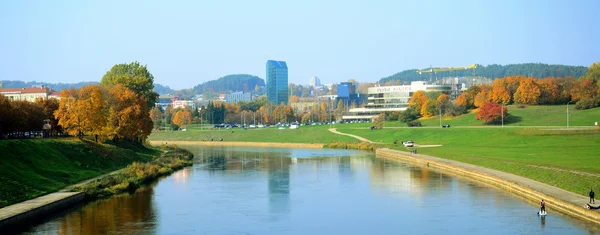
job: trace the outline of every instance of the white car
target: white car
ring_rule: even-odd
[[[406,147],[414,147],[414,142],[412,141],[405,141],[407,142],[403,142],[403,145]]]

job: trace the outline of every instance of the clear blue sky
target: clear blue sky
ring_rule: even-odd
[[[289,1],[248,1],[242,0],[202,1],[37,1],[4,0],[0,2],[0,80],[17,80],[72,83],[82,81],[99,81],[104,73],[115,64],[136,61],[146,64],[155,77],[155,82],[175,88],[187,88],[228,74],[247,73],[265,78],[265,62],[271,58],[288,62],[290,82],[307,85],[309,77],[317,76],[325,83],[335,83],[353,78],[360,82],[372,82],[406,69],[434,66],[466,66],[470,64],[502,64],[532,62],[587,66],[600,60],[600,16],[595,15],[600,7],[600,1],[482,1],[478,0],[468,1],[321,1],[317,0]]]

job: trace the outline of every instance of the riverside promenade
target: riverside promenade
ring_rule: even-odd
[[[420,154],[412,154],[402,151],[387,149],[376,149],[376,157],[394,161],[405,162],[411,164],[434,169],[465,177],[477,182],[479,182],[499,188],[521,197],[532,203],[537,204],[543,199],[547,202],[546,207],[550,215],[555,211],[598,224],[600,226],[600,214],[596,211],[585,208],[586,204],[590,201],[588,197],[577,194],[549,185],[527,178],[504,172],[483,167],[451,160]]]

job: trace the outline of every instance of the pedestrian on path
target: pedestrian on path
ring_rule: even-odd
[[[595,202],[594,198],[595,194],[593,190],[592,188],[590,192],[589,191],[590,203],[594,204]]]

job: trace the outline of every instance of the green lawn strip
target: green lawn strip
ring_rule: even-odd
[[[60,190],[66,186],[122,168],[135,161],[145,162],[150,160],[155,155],[160,153],[156,150],[148,149],[140,145],[134,144],[122,144],[118,146],[107,144],[96,144],[69,138],[62,139],[0,140],[0,163],[0,203],[0,207],[2,207]]]
[[[320,126],[304,126],[297,129],[290,129],[280,130],[275,127],[248,129],[244,130],[240,128],[226,129],[209,129],[189,128],[185,131],[163,131],[153,133],[148,140],[169,141],[212,141],[219,141],[221,138],[224,141],[249,142],[267,142],[290,143],[318,143],[325,144],[333,141],[346,142],[360,142],[351,137],[335,134],[328,131],[329,125],[322,125]]]
[[[160,149],[165,151],[158,156],[156,156],[149,162],[135,162],[125,168],[117,173],[101,177],[80,187],[76,187],[71,191],[84,191],[88,197],[95,198],[106,197],[115,194],[134,191],[142,186],[153,182],[160,177],[170,174],[184,167],[192,165],[193,154],[187,150],[170,146],[163,145]]]
[[[567,123],[567,112],[566,105],[560,105],[528,106],[519,109],[517,105],[507,105],[508,111],[512,117],[505,119],[505,126],[562,126],[566,127]],[[576,110],[571,104],[569,107],[569,126],[593,126],[595,122],[600,122],[600,108],[584,110]],[[442,118],[442,124],[450,124],[451,126],[486,126],[480,121],[475,119],[475,112],[471,112],[454,118],[446,117]],[[440,126],[440,121],[439,116],[429,118],[420,120],[423,126]],[[404,127],[407,124],[402,123]],[[501,126],[499,124],[495,126]]]

